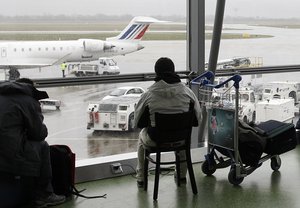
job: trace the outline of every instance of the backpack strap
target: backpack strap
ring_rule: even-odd
[[[102,195],[88,196],[82,194],[80,193],[86,190],[86,189],[81,190],[79,191],[74,185],[72,188],[72,193],[73,195],[89,199],[98,198],[106,198],[106,196],[107,194]]]

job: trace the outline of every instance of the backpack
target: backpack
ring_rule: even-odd
[[[266,144],[266,139],[265,132],[261,130],[258,128],[253,127],[244,122],[240,120],[239,119],[238,128],[238,135],[239,143],[238,148],[240,157],[242,161],[245,165],[253,167],[257,167],[259,164],[259,160],[260,160],[265,148]],[[234,152],[229,153],[230,150],[216,146],[215,149],[219,151],[222,154],[226,156],[230,157],[230,155],[234,155]]]
[[[264,151],[266,144],[266,137],[264,132],[257,128],[255,128],[240,120],[239,121],[239,153],[244,164],[254,167],[258,165],[260,159]]]
[[[62,195],[66,195],[64,196],[68,197],[72,195],[80,196],[86,198],[106,198],[106,194],[97,196],[86,196],[80,193],[86,189],[80,191],[76,189],[75,184],[75,153],[73,153],[71,149],[66,145],[50,145],[50,154],[52,170],[52,183],[53,189],[55,194]]]

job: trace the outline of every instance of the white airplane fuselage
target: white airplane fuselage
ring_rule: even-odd
[[[8,68],[12,67],[17,69],[37,67],[48,66],[65,62],[80,62],[97,60],[101,57],[107,57],[119,55],[123,55],[134,52],[143,48],[138,42],[118,41],[108,41],[85,39],[79,39],[81,40],[59,41],[28,41],[24,42],[20,41],[8,42],[4,42],[0,43],[0,48],[1,52],[0,57],[0,68]]]
[[[151,23],[161,22],[151,17],[135,17],[120,34],[114,37],[107,38],[106,40],[90,39],[85,39],[61,41],[14,41],[0,42],[0,69],[6,69],[15,70],[27,68],[45,67],[46,66],[57,65],[66,62],[81,62],[97,60],[101,57],[108,57],[128,54],[143,49],[144,47],[140,45],[140,41]]]

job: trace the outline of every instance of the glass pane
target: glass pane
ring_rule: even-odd
[[[105,2],[93,0],[86,2],[75,0],[71,3],[66,0],[55,0],[47,2],[30,0],[26,1],[14,0],[4,2],[1,8],[0,27],[0,44],[6,41],[18,41],[18,44],[11,48],[2,45],[0,57],[9,58],[12,54],[14,58],[10,64],[15,65],[21,63],[29,68],[19,70],[22,77],[28,77],[33,79],[56,78],[66,77],[71,78],[86,76],[96,76],[116,75],[154,72],[154,64],[157,59],[163,56],[172,58],[178,71],[186,70],[186,1],[176,0],[155,0],[151,1],[139,0],[114,0]],[[49,134],[47,140],[51,144],[67,144],[77,153],[77,159],[105,156],[136,151],[138,132],[128,132],[133,119],[132,114],[134,103],[120,106],[112,100],[108,102],[110,93],[122,86],[135,86],[139,87],[132,96],[136,100],[153,82],[138,83],[102,84],[48,88],[44,89],[50,94],[50,99],[43,102],[42,108]],[[151,23],[148,28],[147,23],[131,25],[126,32],[122,33],[133,18],[143,16],[166,22]],[[135,43],[133,51],[123,56],[122,52],[133,49],[114,41],[107,39],[112,37],[135,39],[127,42]],[[63,71],[60,65],[66,61],[66,67]],[[113,92],[112,96],[122,96],[123,94]],[[49,43],[34,42],[31,41],[53,41]],[[101,130],[91,130],[98,125]],[[21,40],[32,42],[19,44]],[[5,79],[5,74],[1,73],[0,77]],[[22,60],[17,58],[20,54],[23,56]],[[82,54],[77,52],[83,50]],[[59,102],[59,106],[54,105]]]
[[[293,72],[289,71],[278,73],[276,69],[293,68],[297,69],[300,62],[298,57],[300,45],[299,37],[300,33],[298,20],[300,17],[296,9],[299,4],[297,1],[289,0],[284,2],[279,0],[274,0],[258,1],[253,4],[247,0],[243,1],[243,5],[239,0],[226,1],[223,25],[222,36],[218,57],[217,73],[218,69],[232,71],[241,71],[242,79],[239,90],[241,95],[240,100],[240,118],[248,122],[252,121],[256,123],[262,122],[268,119],[273,119],[285,122],[292,122],[296,123],[298,119],[300,95],[298,91],[300,73],[295,71]],[[212,32],[217,1],[205,1],[206,5],[206,46],[205,54],[207,62],[211,51],[211,42]],[[241,68],[253,70],[253,75],[243,75]],[[270,73],[260,74],[260,67],[276,73]],[[246,89],[247,96],[241,92]]]

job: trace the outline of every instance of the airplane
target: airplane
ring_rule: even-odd
[[[134,17],[124,30],[118,36],[107,38],[106,40],[90,39],[84,39],[61,41],[18,41],[0,42],[0,69],[9,69],[9,72],[13,79],[19,78],[13,76],[20,76],[18,69],[37,68],[61,64],[67,62],[82,62],[98,60],[101,57],[109,57],[119,55],[123,55],[137,51],[145,48],[139,43],[151,23],[155,23],[164,22],[151,17],[146,17],[140,16],[138,17]]]

